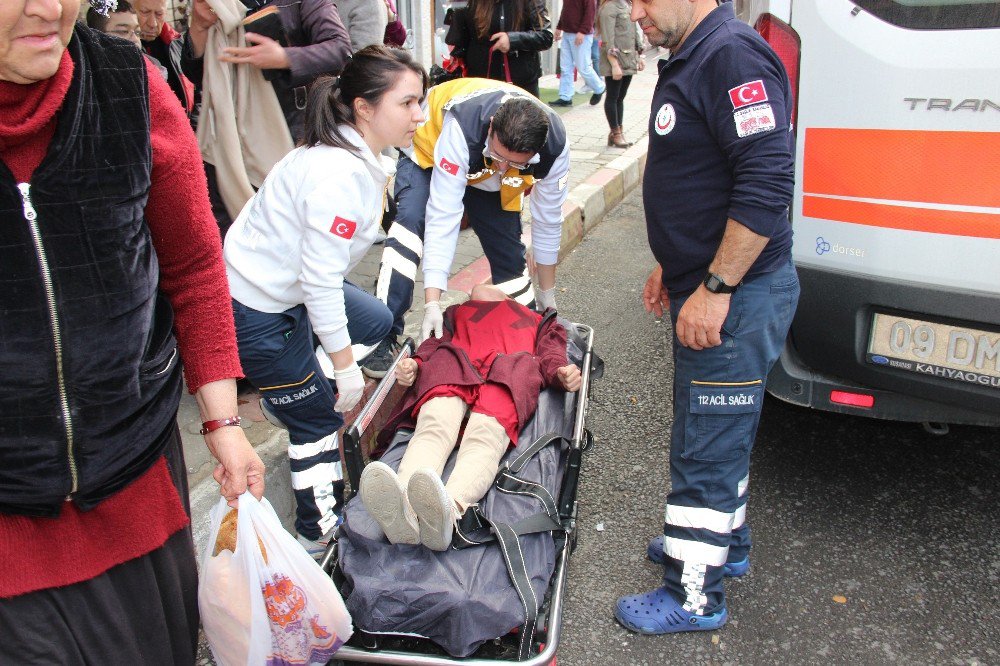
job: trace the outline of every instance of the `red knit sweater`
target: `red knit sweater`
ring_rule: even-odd
[[[242,376],[237,352],[232,313],[218,230],[210,211],[205,178],[197,145],[182,108],[162,77],[148,65],[152,154],[152,184],[145,213],[160,264],[161,286],[175,309],[175,329],[189,389],[193,392],[208,382]],[[171,535],[189,522],[162,457],[146,474],[90,511],[82,512],[69,501],[58,518],[46,519],[0,514],[0,598],[92,579],[114,566],[158,549]],[[72,80],[74,65],[67,51],[55,76],[37,84],[21,85],[0,81],[0,157],[19,182],[27,182],[43,159],[56,129],[56,118]],[[19,220],[0,220],[7,225]]]

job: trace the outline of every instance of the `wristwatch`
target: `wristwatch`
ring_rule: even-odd
[[[703,283],[709,292],[717,294],[730,294],[736,291],[740,284],[730,286],[719,276],[717,274],[709,272],[704,279]]]

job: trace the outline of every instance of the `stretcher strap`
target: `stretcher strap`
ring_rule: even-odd
[[[502,492],[535,497],[542,505],[546,514],[554,520],[558,521],[558,511],[555,501],[545,487],[539,484],[522,479],[512,475],[506,471],[502,471],[495,482],[497,489]]]
[[[509,461],[502,466],[497,476],[498,481],[505,470],[509,470],[515,474],[519,473],[525,464],[546,446],[555,440],[559,439],[565,441],[565,438],[555,433],[551,433],[543,435],[527,446],[519,446],[517,449],[519,453],[513,460]]]
[[[490,529],[491,521],[476,507],[470,507],[458,521],[454,535],[452,547],[459,550],[489,544],[496,540]],[[514,532],[520,536],[543,532],[564,531],[564,526],[557,519],[540,512],[520,520],[510,525]]]
[[[509,575],[525,611],[525,623],[520,629],[518,653],[518,660],[525,660],[529,656],[539,610],[539,604],[534,592],[524,561],[517,533],[506,523],[491,523],[491,529],[500,547]]]

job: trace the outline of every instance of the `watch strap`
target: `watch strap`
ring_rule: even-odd
[[[240,415],[226,418],[211,420],[203,422],[201,430],[199,431],[201,435],[205,435],[226,426],[240,426],[242,421]]]
[[[736,291],[739,285],[728,285],[721,277],[714,273],[709,272],[704,279],[703,283],[709,292],[719,294],[730,294]]]

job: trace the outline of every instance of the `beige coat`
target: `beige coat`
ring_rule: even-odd
[[[606,0],[599,6],[598,17],[601,39],[599,75],[607,77],[612,76],[611,64],[608,55],[609,50],[617,48],[619,52],[618,60],[625,76],[637,74],[638,58],[642,51],[642,43],[636,25],[630,18],[630,5],[624,0]]]
[[[239,0],[207,0],[219,19],[209,30],[205,53],[201,112],[197,132],[198,141],[204,161],[215,166],[220,193],[230,216],[235,219],[263,182],[271,168],[294,147],[289,130],[272,85],[264,79],[260,69],[246,64],[236,65],[219,61],[224,48],[246,46],[243,27],[239,24],[247,11]]]

